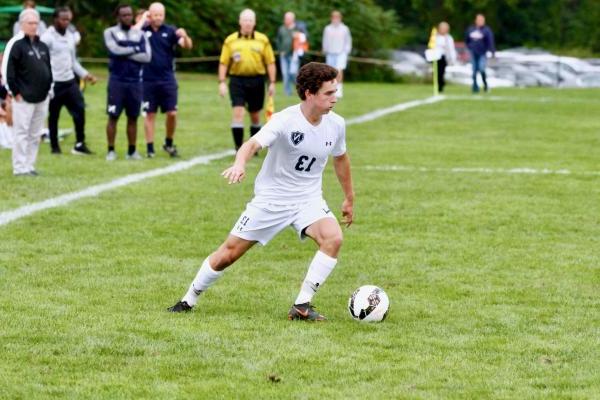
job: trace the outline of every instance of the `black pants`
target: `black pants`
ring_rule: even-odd
[[[438,83],[439,93],[443,92],[445,84],[445,71],[447,64],[447,62],[444,55],[438,61],[438,68],[437,73]]]
[[[85,122],[85,105],[83,96],[75,79],[64,82],[54,82],[54,96],[49,103],[49,111],[48,126],[51,144],[53,148],[58,147],[58,124],[61,108],[65,106],[72,117],[74,123],[77,143],[84,142],[85,138],[84,128]]]

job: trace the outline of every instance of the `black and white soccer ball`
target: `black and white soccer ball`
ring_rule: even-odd
[[[348,308],[351,315],[355,320],[367,322],[379,322],[385,319],[389,310],[389,298],[383,289],[373,285],[366,285],[360,287],[349,297]]]

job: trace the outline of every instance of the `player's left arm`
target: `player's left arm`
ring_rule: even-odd
[[[344,200],[342,204],[342,221],[346,226],[350,226],[353,221],[353,209],[354,193],[351,172],[350,160],[348,154],[345,153],[339,156],[333,157],[334,161],[334,169],[341,186],[344,193]]]
[[[178,28],[175,33],[178,39],[178,42],[179,46],[185,49],[191,49],[193,45],[192,39],[190,37],[187,33],[185,29],[181,28]]]

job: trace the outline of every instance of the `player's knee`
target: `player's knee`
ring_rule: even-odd
[[[328,254],[333,256],[337,254],[342,245],[343,241],[343,236],[341,230],[340,232],[336,232],[329,235],[324,239],[321,245],[322,248],[327,251]]]
[[[174,118],[177,116],[177,111],[173,110],[174,111],[169,111],[166,113],[167,117]]]

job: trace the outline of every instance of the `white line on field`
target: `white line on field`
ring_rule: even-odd
[[[30,215],[36,212],[66,205],[74,201],[84,198],[97,196],[103,192],[155,177],[185,170],[200,164],[207,164],[211,161],[223,158],[234,154],[234,150],[230,150],[217,153],[196,157],[186,161],[178,162],[167,167],[159,168],[140,173],[128,175],[105,183],[92,186],[78,191],[65,194],[39,202],[30,204],[11,210],[0,213],[0,226],[9,224],[11,222]],[[419,100],[411,101],[386,108],[373,111],[357,117],[345,120],[347,125],[357,124],[373,120],[392,113],[402,111],[422,105],[438,102],[444,99],[443,95]]]
[[[451,168],[429,167],[424,167],[397,165],[368,165],[361,168],[374,171],[388,171],[392,172],[396,171],[401,172],[438,172],[461,173],[475,173],[498,174],[520,174],[543,175],[585,175],[600,176],[600,171],[573,171],[566,169],[540,169],[523,167],[519,168],[497,168],[475,167],[455,167]]]
[[[393,106],[373,111],[362,115],[357,117],[346,119],[346,125],[350,125],[364,123],[384,116],[389,114],[404,111],[416,107],[424,105],[436,103],[446,99],[446,97],[442,95],[434,96],[424,99],[411,101],[397,104]]]
[[[212,161],[233,155],[235,152],[232,150],[196,157],[189,160],[177,162],[167,167],[159,168],[140,173],[127,175],[105,183],[91,186],[79,191],[69,193],[39,202],[30,204],[8,211],[0,213],[0,226],[5,225],[11,222],[30,215],[36,212],[52,208],[59,207],[80,199],[88,197],[93,197],[107,191],[141,181],[146,179],[168,174],[185,170],[199,164],[207,164]]]

